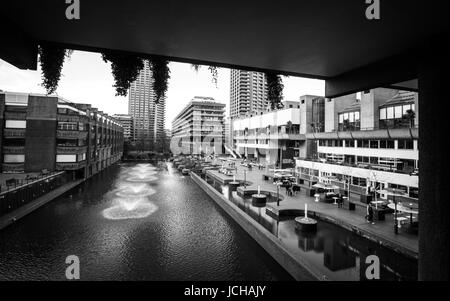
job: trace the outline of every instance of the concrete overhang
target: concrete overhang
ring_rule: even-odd
[[[2,42],[0,49],[0,57],[20,68],[36,69],[36,44],[41,43],[56,43],[72,49],[95,51],[110,50],[127,52],[147,56],[155,55],[162,56],[174,61],[216,65],[226,67],[260,71],[274,71],[282,74],[322,79],[326,80],[326,97],[334,97],[365,89],[417,79],[417,61],[421,54],[421,47],[430,47],[430,38],[445,36],[448,32],[448,0],[422,1],[399,0],[395,1],[381,1],[381,20],[367,20],[365,12],[368,5],[362,0],[307,0],[301,1],[231,0],[216,2],[201,0],[194,1],[156,0],[151,1],[137,0],[122,1],[80,0],[80,20],[66,20],[65,10],[70,5],[59,0],[22,1],[3,0],[0,11]]]

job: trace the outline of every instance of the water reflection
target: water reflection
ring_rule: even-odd
[[[380,260],[380,274],[381,280],[417,280],[417,260],[402,255],[344,229],[329,223],[318,221],[317,233],[309,233],[296,230],[294,217],[276,220],[266,214],[264,206],[253,204],[251,198],[243,198],[232,192],[226,186],[210,181],[214,188],[220,192],[247,214],[281,240],[284,245],[295,255],[312,265],[318,274],[322,274],[324,279],[335,280],[366,280],[365,271],[368,265],[364,262],[369,255],[377,255]]]
[[[188,177],[180,178],[180,173],[169,164],[169,168],[154,169],[155,165],[127,163],[113,166],[97,174],[75,189],[61,196],[11,225],[0,231],[0,280],[65,280],[65,258],[72,253],[80,257],[81,265],[81,280],[183,280],[194,281],[217,280],[228,281],[245,280],[250,281],[293,280],[291,276],[235,222],[228,215],[218,208],[205,192]],[[157,181],[127,182],[130,173],[140,171],[157,171]],[[133,203],[134,197],[123,197],[121,193],[143,195],[143,199]],[[154,212],[147,204],[153,204],[159,208]],[[142,212],[151,214],[142,219]],[[311,279],[305,273],[305,280]],[[109,217],[104,219],[103,212]]]

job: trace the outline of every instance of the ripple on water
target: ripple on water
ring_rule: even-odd
[[[149,182],[158,180],[158,178],[154,176],[148,175],[150,176],[135,176],[126,178],[127,181],[132,182]]]
[[[150,202],[142,202],[138,201],[136,204],[132,204],[128,203],[128,204],[123,203],[109,208],[105,209],[102,213],[105,218],[113,220],[136,219],[144,218],[148,216],[157,211],[158,207],[154,204]]]

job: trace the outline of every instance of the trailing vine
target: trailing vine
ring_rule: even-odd
[[[217,67],[213,66],[209,66],[208,68],[211,73],[212,77],[212,81],[215,85],[217,88],[218,78],[218,71]]]
[[[143,59],[133,55],[113,53],[102,53],[102,57],[105,62],[111,62],[111,66],[112,72],[115,82],[116,96],[127,96],[128,90],[130,87],[132,82],[136,80],[139,75],[140,71],[144,68],[144,64]]]
[[[156,98],[155,103],[159,103],[160,99],[165,97],[166,93],[168,89],[168,81],[170,78],[170,70],[168,66],[168,61],[164,59],[160,58],[153,58],[149,60],[152,69],[153,87],[154,93],[156,94]]]
[[[266,79],[268,87],[268,98],[270,103],[271,109],[278,109],[283,108],[283,104],[281,102],[283,98],[283,91],[284,85],[283,85],[281,76],[277,74],[269,72],[268,72],[264,75],[266,75]]]
[[[218,68],[215,66],[208,66],[208,70],[209,70],[212,76],[212,81],[215,85],[217,88],[218,80]],[[197,73],[201,67],[201,65],[197,64],[191,64],[191,66]]]
[[[38,49],[39,59],[42,75],[42,86],[47,90],[47,94],[51,94],[55,92],[58,86],[60,80],[62,68],[65,60],[67,58],[72,54],[73,50],[67,50],[64,48],[52,45],[39,45]]]

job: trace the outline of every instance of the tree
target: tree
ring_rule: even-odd
[[[406,111],[406,112],[402,117],[403,121],[404,119],[406,123],[407,123],[410,128],[414,127],[415,116],[415,112],[412,110],[410,109]]]
[[[272,110],[279,109],[283,108],[284,107],[282,103],[281,102],[283,98],[283,90],[284,86],[280,75],[270,72],[266,72],[266,78],[268,89],[268,98]]]
[[[288,121],[286,125],[286,129],[288,132],[288,134],[291,134],[293,126],[293,125],[291,121]]]

